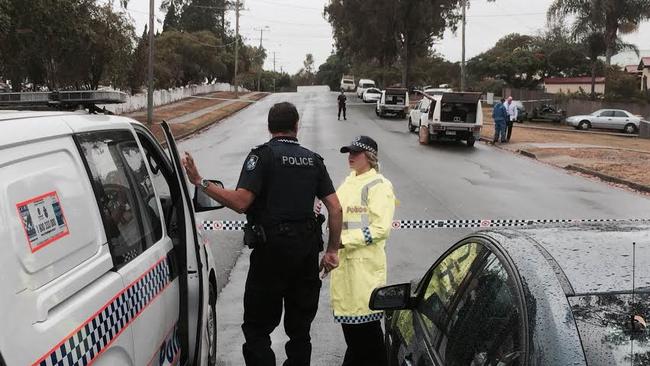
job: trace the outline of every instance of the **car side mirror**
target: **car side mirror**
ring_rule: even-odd
[[[220,209],[225,207],[217,201],[213,199],[205,192],[198,186],[195,186],[194,198],[193,199],[194,208],[196,212],[202,212],[215,210]],[[215,180],[209,180],[214,184],[222,188],[225,188],[222,182]]]
[[[410,304],[411,288],[411,283],[402,283],[404,284],[393,285],[381,287],[374,289],[370,297],[369,308],[372,310],[400,310],[409,308]]]

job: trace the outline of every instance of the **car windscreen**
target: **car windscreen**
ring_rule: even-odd
[[[635,294],[634,308],[631,307],[632,301],[632,294],[605,294],[568,297],[580,335],[587,362],[590,366],[635,365],[650,365],[650,328],[640,326],[633,330],[632,325],[633,316],[637,316],[644,321],[650,321],[650,293]]]
[[[371,94],[380,94],[381,92],[379,90],[375,89],[368,89],[366,92],[366,93]]]
[[[362,88],[368,88],[373,87],[376,85],[373,83],[363,83],[362,86]]]

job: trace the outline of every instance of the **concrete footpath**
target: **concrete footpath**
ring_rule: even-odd
[[[160,124],[163,120],[168,122],[176,139],[186,138],[203,129],[247,107],[270,94],[257,92],[242,94],[236,100],[234,92],[217,92],[190,97],[177,102],[154,108],[152,125],[148,127],[160,141],[165,141]],[[147,115],[146,110],[125,114],[125,116],[130,117],[146,125]]]

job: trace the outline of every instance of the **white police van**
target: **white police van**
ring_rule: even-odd
[[[147,128],[132,119],[83,111],[46,111],[0,111],[0,235],[2,254],[0,258],[0,365],[201,365],[214,365],[216,361],[216,278],[212,258],[198,232],[193,212],[219,208],[216,203],[197,196],[192,200],[184,177],[175,143],[167,125],[162,123],[169,149],[164,150]],[[36,109],[47,103],[62,108],[82,104],[96,112],[94,105],[122,101],[123,93],[89,92],[62,92],[58,93],[0,93],[0,106],[32,104]]]

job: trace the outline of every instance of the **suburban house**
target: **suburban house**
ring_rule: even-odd
[[[546,92],[551,94],[566,93],[573,93],[578,92],[581,90],[586,93],[591,93],[591,85],[592,77],[569,77],[565,78],[557,77],[544,78],[543,86]],[[605,90],[605,77],[596,77],[595,92],[599,94],[604,94]]]
[[[640,73],[641,91],[647,91],[650,87],[650,57],[642,57],[636,71]]]

